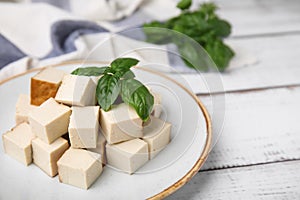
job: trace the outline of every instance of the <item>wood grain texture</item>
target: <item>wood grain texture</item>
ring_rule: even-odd
[[[300,114],[300,87],[284,87],[300,84],[300,71],[298,57],[300,50],[300,2],[291,0],[286,1],[248,0],[243,1],[217,0],[217,4],[221,7],[219,14],[230,21],[233,26],[233,34],[226,42],[236,48],[237,54],[241,53],[238,48],[244,49],[257,58],[257,62],[250,65],[231,66],[226,73],[221,75],[226,91],[238,91],[249,90],[249,92],[238,92],[227,94],[225,106],[226,115],[223,132],[203,168],[188,184],[167,199],[275,199],[300,199],[300,128],[299,124]],[[207,92],[202,81],[193,78],[192,75],[186,75],[187,80],[192,84],[194,92],[201,94]],[[213,116],[217,111],[212,109],[212,104],[210,96],[201,95],[201,99]],[[283,88],[256,91],[251,90],[261,88],[274,88],[282,87]],[[221,122],[216,118],[212,118],[213,126]],[[206,74],[207,78],[214,79],[214,75]]]
[[[253,164],[295,159],[300,159],[300,128],[299,124],[300,114],[300,87],[291,88],[273,89],[250,92],[226,94],[225,103],[225,121],[220,121],[217,117],[216,112],[220,111],[220,107],[216,110],[212,110],[213,103],[211,96],[201,96],[200,98],[211,114],[213,131],[213,136],[216,137],[217,133],[213,128],[223,124],[223,130],[215,146],[209,155],[208,159],[203,168],[204,169],[215,169]]]
[[[300,8],[300,3],[296,0],[284,0],[286,1],[278,0],[245,0],[241,1],[223,0],[216,0],[217,5],[220,7],[219,14],[226,19],[230,21],[233,26],[233,32],[232,36],[239,36],[276,33],[300,31],[300,16],[299,12]]]
[[[245,0],[241,1],[225,0],[214,0],[220,9],[218,10],[218,14],[230,22],[233,26],[233,30],[232,37],[267,34],[282,33],[300,31],[300,14],[299,16],[300,5],[297,0],[285,0],[284,2],[281,0]],[[158,0],[153,0],[149,1],[145,1],[142,7],[140,7],[138,11],[128,18],[119,21],[111,22],[100,22],[101,25],[112,31],[124,30],[129,27],[136,27],[140,26],[144,23],[154,20],[164,21],[172,17],[176,16],[181,12],[176,7],[177,0],[166,0],[162,1]],[[199,4],[204,2],[204,0],[194,0],[193,3],[192,9],[197,9]]]
[[[190,84],[194,92],[199,94],[208,93],[209,91],[205,84],[205,79],[213,81],[222,78],[225,91],[245,90],[257,88],[263,88],[294,85],[296,84],[300,84],[300,65],[299,61],[300,43],[300,34],[298,35],[292,35],[268,37],[233,39],[228,40],[227,43],[235,47],[237,56],[239,56],[240,52],[239,49],[246,49],[252,56],[256,57],[257,62],[251,65],[243,64],[243,62],[248,62],[241,60],[239,65],[229,67],[226,72],[221,74],[211,73],[202,73],[203,78],[197,74],[191,74],[183,75]],[[222,88],[215,88],[214,90],[210,90],[210,92],[222,92]]]
[[[196,200],[203,199],[207,200],[212,199],[212,200],[219,199],[253,199],[257,200],[262,199],[270,199],[274,200],[289,199],[300,199],[300,160],[296,161],[293,161],[281,163],[274,163],[270,164],[253,166],[219,170],[212,171],[200,172],[187,184],[181,189],[172,195],[167,199]]]

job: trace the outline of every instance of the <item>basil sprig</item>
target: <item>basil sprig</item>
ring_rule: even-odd
[[[111,63],[109,67],[96,67],[78,68],[72,72],[73,75],[90,76],[98,76],[102,75],[98,82],[96,89],[96,96],[98,103],[104,111],[109,111],[120,94],[123,101],[130,106],[134,108],[140,118],[144,121],[148,119],[154,104],[154,98],[147,88],[142,83],[135,79],[135,75],[130,69],[131,67],[136,65],[139,61],[137,59],[129,58],[118,58]]]
[[[177,16],[162,22],[160,21],[153,21],[143,25],[146,37],[146,41],[155,44],[167,44],[172,43],[176,45],[183,60],[187,66],[204,71],[208,70],[208,67],[200,60],[198,51],[194,46],[192,42],[185,42],[185,38],[179,39],[176,33],[175,35],[170,31],[166,31],[169,29],[183,34],[195,41],[205,49],[220,71],[224,71],[229,64],[231,59],[234,57],[235,53],[228,45],[224,43],[224,39],[230,35],[231,31],[231,26],[229,22],[219,17],[216,12],[217,7],[213,2],[204,3],[196,10],[189,10],[193,0],[182,0],[176,5],[182,12]]]

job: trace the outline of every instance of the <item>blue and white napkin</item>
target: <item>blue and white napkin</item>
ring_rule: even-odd
[[[141,61],[140,65],[155,63],[164,66],[170,66],[178,72],[183,73],[195,72],[193,70],[185,66],[181,59],[175,59],[168,52],[177,50],[173,45],[156,45],[147,43],[139,40],[143,35],[143,31],[139,28],[143,23],[158,20],[162,21],[179,14],[179,10],[176,7],[177,0],[90,0],[88,4],[85,0],[16,0],[20,3],[0,3],[0,81],[7,78],[25,71],[29,69],[71,60],[87,59],[101,61],[109,61],[121,56],[128,56],[137,58]],[[233,42],[233,47],[238,54],[232,62],[230,68],[250,64],[256,61],[255,57],[237,46]],[[195,85],[194,92],[205,91],[198,87],[199,76],[191,76],[186,78]]]

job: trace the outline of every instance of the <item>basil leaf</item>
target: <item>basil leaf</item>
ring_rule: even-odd
[[[224,71],[226,67],[229,63],[231,59],[234,56],[234,52],[230,49],[232,48],[229,47],[221,41],[219,40],[215,40],[214,42],[210,43],[206,46],[206,49],[209,54],[218,67],[220,71]]]
[[[116,71],[110,67],[109,67],[105,69],[104,74],[108,74],[112,75],[116,73]]]
[[[108,74],[113,75],[120,78],[121,80],[121,78],[124,79],[131,79],[135,77],[134,73],[130,70],[125,72],[126,71],[117,71],[117,72],[113,69],[110,67],[109,67],[105,70],[104,74]]]
[[[122,77],[122,79],[133,79],[135,76],[135,74],[130,70],[126,72]]]
[[[111,70],[112,70],[116,73],[118,73],[118,76],[121,77],[127,72],[129,71],[132,66],[136,65],[139,61],[139,60],[132,58],[119,58],[115,60],[111,63]]]
[[[188,42],[185,44],[180,46],[182,47],[178,49],[181,55],[183,60],[187,66],[193,68],[203,71],[207,71],[208,69],[208,65],[206,62],[206,57],[204,56],[199,56],[202,55],[198,52],[196,47],[192,44]]]
[[[120,92],[121,87],[120,86],[120,82],[119,77],[113,75],[107,74],[105,74],[99,79],[96,90],[96,94],[97,100],[99,104],[104,111],[108,111],[111,107],[112,104],[114,103],[118,96]]]
[[[188,9],[191,5],[192,4],[192,0],[182,0],[177,4],[177,8],[181,9],[182,10]]]
[[[161,22],[157,22],[155,21],[153,22],[148,24],[144,24],[143,26],[143,30],[146,36],[146,42],[157,44],[166,44],[172,42],[172,32],[171,35],[169,30],[168,32],[168,27],[164,25],[160,26]],[[158,27],[156,28],[153,27]],[[162,29],[163,28],[165,29]]]
[[[87,67],[83,68],[78,68],[71,73],[71,74],[75,75],[84,76],[99,76],[103,74],[104,72],[108,67]]]
[[[152,94],[149,91],[142,83],[137,80],[133,79],[125,79],[127,80],[122,80],[122,84],[121,95],[123,101],[128,104],[135,109],[140,118],[144,121],[147,121],[152,110],[154,102],[154,98]]]
[[[212,27],[215,34],[220,37],[226,37],[230,35],[231,31],[231,27],[229,23],[227,21],[218,19],[216,18],[209,20],[208,22]]]
[[[203,14],[201,15],[205,16],[203,17],[209,19],[213,18],[217,16],[215,13],[215,12],[218,8],[215,3],[209,2],[211,3],[205,3],[201,4],[200,9],[199,7],[199,12]]]

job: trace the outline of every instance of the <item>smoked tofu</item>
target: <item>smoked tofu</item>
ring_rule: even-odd
[[[70,118],[70,122],[68,130],[69,130],[69,135],[71,146],[74,148],[96,148],[97,146],[97,141],[99,129],[99,106],[90,106],[88,107],[72,107],[72,113]]]
[[[155,157],[170,141],[171,128],[171,124],[160,119],[155,117],[151,117],[149,122],[148,122],[147,126],[144,127],[144,135],[142,138],[144,141],[148,143],[149,153],[149,159],[151,159]]]
[[[51,177],[53,177],[56,175],[58,171],[57,166],[57,162],[59,159],[63,154],[69,147],[67,140],[63,139],[64,138],[59,138],[52,143],[53,144],[48,144],[38,138],[36,138],[32,140],[33,158],[33,162],[47,174]]]
[[[46,68],[31,78],[31,104],[38,106],[51,97],[55,97],[56,94],[61,83],[63,78],[66,74],[65,72],[51,67],[47,68]]]
[[[37,137],[38,137],[45,142],[50,144],[51,143],[64,134],[68,131],[69,120],[71,113],[71,109],[67,106],[57,103],[52,97],[45,102],[41,105],[32,111],[29,115],[29,122],[33,132],[35,133]]]
[[[101,162],[104,164],[106,164],[106,155],[105,150],[106,140],[101,131],[99,131],[97,142],[97,144],[96,148],[88,148],[87,150],[97,153],[101,155]]]
[[[55,97],[55,99],[59,102],[72,106],[95,106],[96,104],[96,85],[91,77],[84,76],[70,75],[66,75],[63,79],[62,83]]]
[[[28,165],[32,162],[32,149],[31,142],[35,137],[35,136],[31,130],[30,126],[26,123],[21,123],[11,130],[6,133],[2,135],[2,139],[5,153],[12,157],[13,158],[27,166]]]
[[[16,104],[16,113],[15,118],[16,124],[19,124],[24,122],[28,122],[28,118],[29,112],[31,112],[36,106],[30,104],[30,97],[28,95],[22,94],[21,94],[18,99],[17,103]]]
[[[142,127],[142,121],[139,117],[134,109],[124,103],[117,105],[113,105],[111,109],[107,112],[101,109],[100,124],[104,135],[106,139],[109,144],[119,143],[120,142],[129,140],[143,136]]]
[[[130,174],[134,173],[137,169],[144,165],[148,160],[148,147],[147,143],[140,139],[135,139],[116,144],[111,145],[107,143],[106,148],[107,164],[123,172],[129,173]]]
[[[75,149],[71,148],[67,150],[57,163],[58,165],[59,181],[63,183],[78,187],[84,189],[88,189],[92,184],[100,175],[102,171],[101,155],[96,153],[81,149]]]

